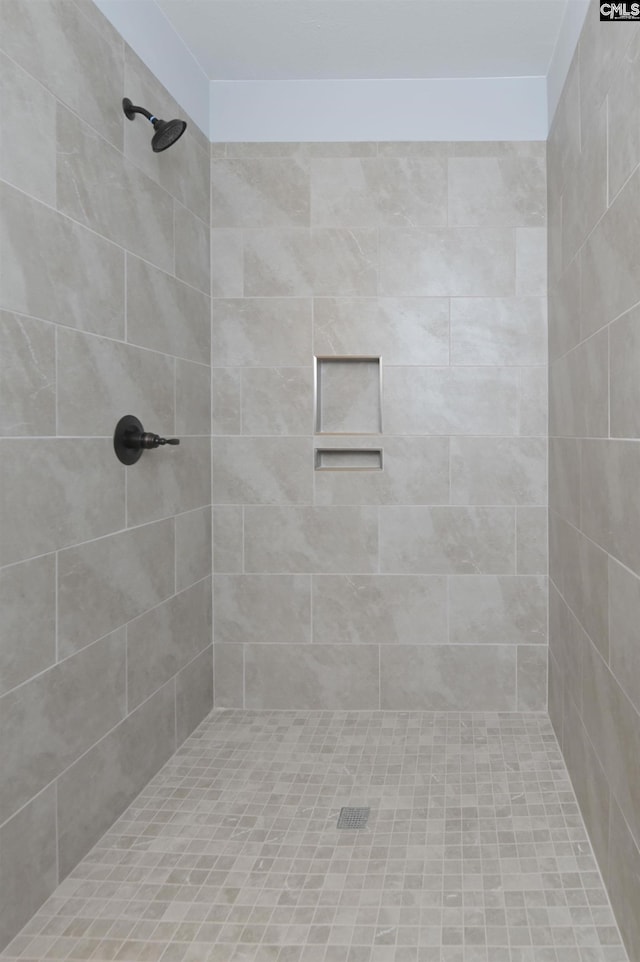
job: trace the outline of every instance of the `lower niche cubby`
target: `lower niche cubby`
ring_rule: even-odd
[[[315,450],[315,469],[321,471],[368,471],[383,470],[383,453],[381,449],[354,449],[320,448]]]

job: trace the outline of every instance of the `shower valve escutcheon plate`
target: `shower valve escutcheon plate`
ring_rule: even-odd
[[[126,415],[119,420],[114,433],[114,450],[119,460],[126,465],[131,465],[137,462],[145,450],[153,449],[165,445],[178,445],[181,441],[177,438],[163,438],[156,434],[145,431],[139,419],[132,415]]]

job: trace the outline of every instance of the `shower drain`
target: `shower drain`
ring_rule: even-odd
[[[337,824],[337,829],[354,830],[359,830],[365,828],[370,814],[370,807],[341,807]]]

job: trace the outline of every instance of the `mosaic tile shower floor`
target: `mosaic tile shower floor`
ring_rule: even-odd
[[[349,712],[248,712],[225,710],[212,713],[52,896],[0,958],[192,962],[628,962],[554,734],[546,716],[533,714]],[[337,831],[336,820],[343,805],[371,805],[367,828],[358,832]]]

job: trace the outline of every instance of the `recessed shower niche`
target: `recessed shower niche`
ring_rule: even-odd
[[[381,394],[381,365],[379,357],[315,357],[315,430],[317,434],[379,434],[382,430]]]

